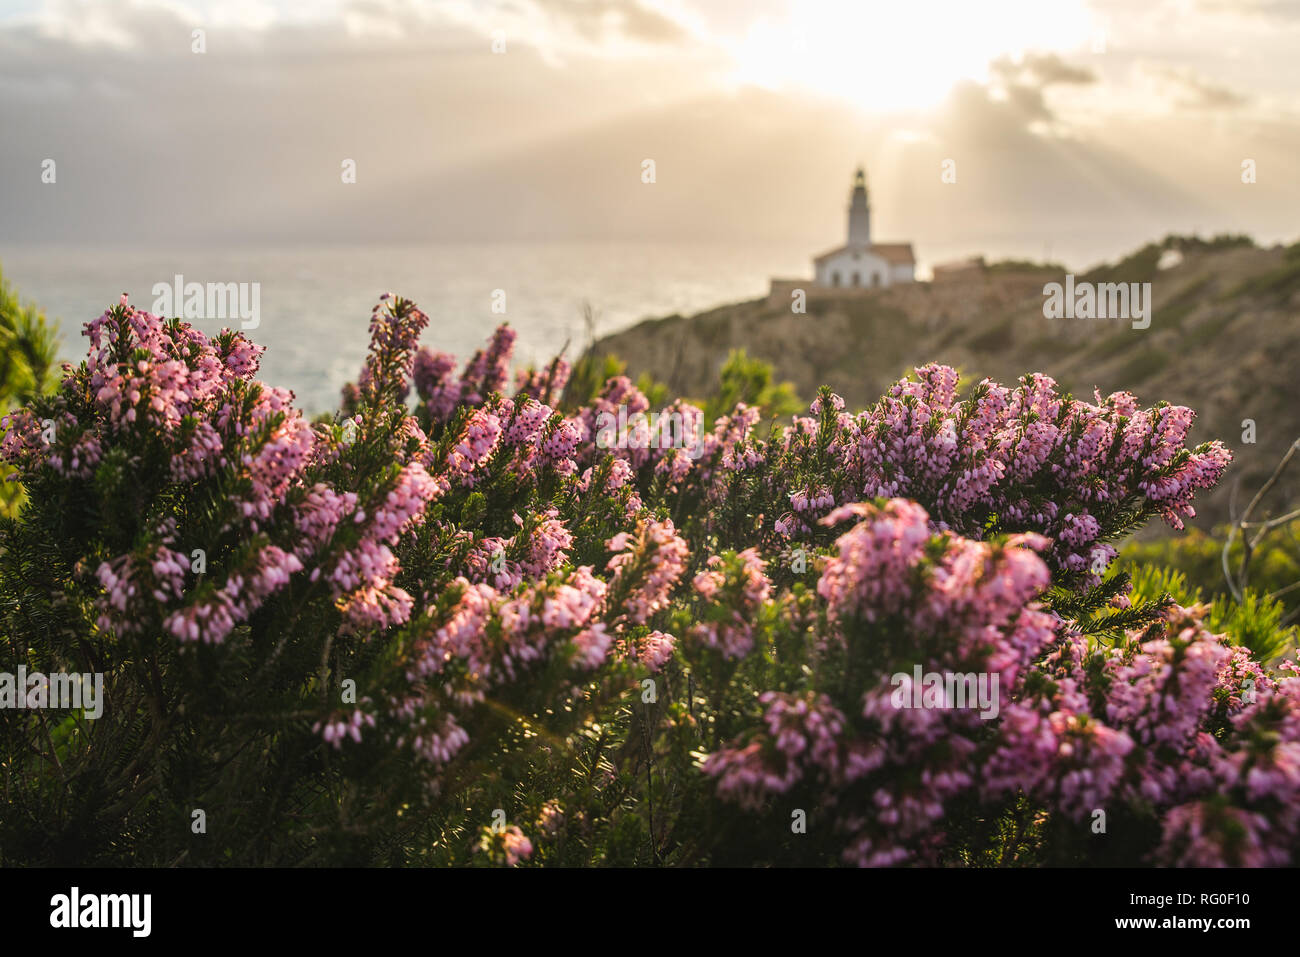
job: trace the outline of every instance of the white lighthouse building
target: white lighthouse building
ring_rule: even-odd
[[[814,263],[816,286],[828,288],[881,287],[914,281],[915,260],[910,243],[872,244],[870,228],[870,209],[864,171],[860,166],[855,174],[848,213],[847,243],[816,257]]]

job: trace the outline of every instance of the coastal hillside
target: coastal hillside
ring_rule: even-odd
[[[843,396],[851,409],[867,405],[914,366],[935,360],[959,368],[966,377],[1012,382],[1026,372],[1044,372],[1079,396],[1128,389],[1146,405],[1161,399],[1190,406],[1198,413],[1193,439],[1219,438],[1232,449],[1237,460],[1215,494],[1202,500],[1200,524],[1225,520],[1234,491],[1241,507],[1300,433],[1300,380],[1293,367],[1300,340],[1300,244],[1259,249],[1242,236],[1208,241],[1171,237],[1075,277],[1076,282],[1151,282],[1152,305],[1150,328],[1137,329],[1126,319],[1044,318],[1044,284],[1065,281],[1063,267],[1013,263],[982,265],[959,278],[808,299],[806,314],[793,312],[789,284],[775,284],[770,297],[716,308],[695,316],[653,319],[593,342],[591,354],[618,356],[633,378],[647,373],[675,394],[707,395],[730,351],[740,349],[773,365],[777,379],[789,380],[806,402],[823,382]],[[1271,501],[1280,505],[1300,497],[1300,481],[1278,483]],[[1247,419],[1255,421],[1255,444],[1249,440]]]

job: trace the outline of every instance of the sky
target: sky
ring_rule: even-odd
[[[0,243],[166,243],[557,240],[804,241],[818,251],[841,239],[852,170],[865,163],[878,241],[1013,246],[1038,259],[1072,237],[1101,237],[1119,251],[1171,232],[1249,232],[1262,242],[1293,241],[1300,232],[1300,3],[1289,0],[641,0],[333,0],[326,2],[123,0],[0,0]],[[654,160],[654,183],[643,182],[644,161]],[[355,182],[343,182],[345,162],[355,163]],[[1242,182],[1248,160],[1256,181]]]

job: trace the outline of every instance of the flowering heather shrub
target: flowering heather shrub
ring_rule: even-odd
[[[3,454],[28,495],[22,514],[0,526],[1,669],[103,673],[106,705],[98,721],[75,710],[0,710],[9,804],[0,816],[0,859],[6,863],[345,864],[1267,864],[1293,862],[1300,839],[1300,686],[1292,669],[1272,675],[1229,637],[1209,633],[1202,608],[1131,601],[1111,543],[1155,516],[1178,527],[1230,459],[1218,443],[1186,447],[1191,410],[1165,405],[1142,411],[1126,393],[1081,403],[1034,375],[1013,389],[982,381],[962,400],[953,370],[929,365],[858,415],[826,390],[784,429],[741,401],[708,424],[700,407],[680,400],[663,410],[702,430],[702,449],[663,448],[635,423],[613,449],[596,440],[601,413],[651,411],[651,399],[623,376],[612,376],[589,402],[566,400],[567,363],[509,374],[514,332],[503,326],[466,366],[417,344],[428,318],[406,299],[385,297],[372,315],[370,351],[337,416],[308,423],[287,393],[256,381],[259,349],[235,331],[212,336],[132,307],[125,300],[85,327],[90,352],[54,394],[5,419]],[[996,693],[984,710],[961,706],[917,675],[976,676]]]

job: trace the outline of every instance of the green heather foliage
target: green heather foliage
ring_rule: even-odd
[[[1189,529],[1186,534],[1173,538],[1129,544],[1122,551],[1122,558],[1132,566],[1152,568],[1154,574],[1166,570],[1181,573],[1186,582],[1185,603],[1225,600],[1232,598],[1223,573],[1223,543],[1227,536],[1227,528],[1218,528],[1212,536],[1198,529]],[[1295,614],[1300,605],[1300,589],[1293,587],[1300,579],[1300,532],[1293,523],[1274,529],[1251,558],[1249,572],[1249,588],[1262,600],[1269,596],[1275,596],[1269,604],[1276,603],[1284,617]],[[1237,569],[1242,557],[1242,544],[1239,536],[1228,551],[1229,568]]]
[[[1209,605],[1202,619],[1211,631],[1229,636],[1233,642],[1249,648],[1253,657],[1266,662],[1294,652],[1299,631],[1296,626],[1283,624],[1288,609],[1279,601],[1248,588],[1239,604],[1230,595],[1220,592],[1207,599],[1199,586],[1190,584],[1182,571],[1156,565],[1141,565],[1132,577],[1133,589],[1131,597],[1138,602],[1156,602],[1168,595],[1178,605],[1189,607],[1208,601]]]
[[[45,315],[35,305],[22,303],[0,269],[0,417],[12,409],[27,405],[34,397],[48,391],[54,383],[54,363],[57,351],[57,342],[52,329],[47,325]],[[19,493],[13,483],[0,484],[0,514],[11,514],[17,503]],[[9,476],[11,470],[0,464],[0,482]]]

